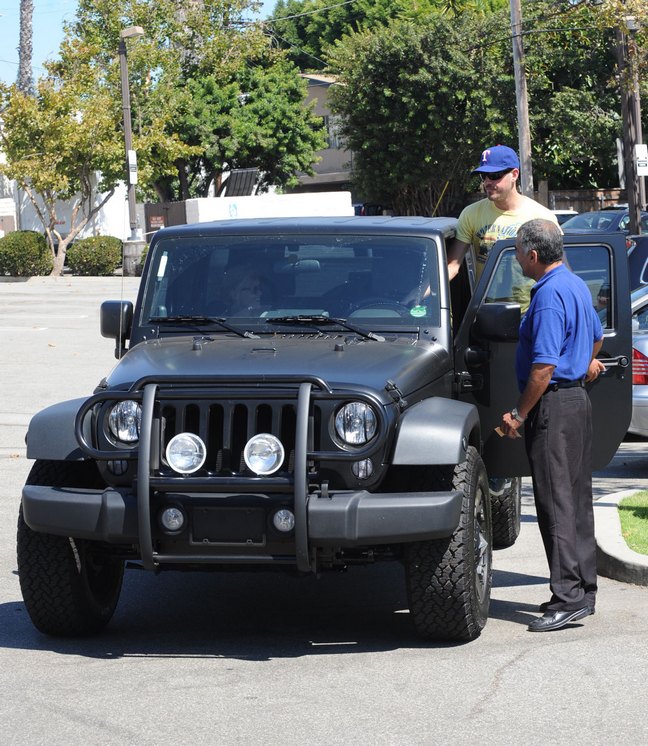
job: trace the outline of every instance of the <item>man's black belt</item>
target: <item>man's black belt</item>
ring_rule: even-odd
[[[552,382],[546,389],[544,393],[546,393],[563,389],[579,387],[584,387],[585,383],[583,379],[577,379],[579,380]]]

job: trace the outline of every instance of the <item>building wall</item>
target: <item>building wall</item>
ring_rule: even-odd
[[[99,235],[106,236],[114,236],[122,240],[127,240],[130,236],[130,226],[126,188],[124,184],[120,183],[112,196],[101,209],[85,227],[77,238],[82,238]],[[43,226],[30,200],[25,192],[19,189],[17,197],[20,216],[20,228],[24,230],[33,230],[44,232]],[[73,202],[57,202],[57,215],[59,219],[58,230],[64,238],[69,232],[71,227],[70,223],[73,206]],[[137,205],[138,224],[144,230],[144,210],[143,205]],[[98,194],[95,200],[95,204],[99,203],[103,195]]]
[[[336,81],[330,76],[307,74],[303,76],[308,82],[307,104],[314,103],[313,113],[323,118],[328,131],[328,147],[317,152],[318,162],[313,165],[315,176],[310,176],[303,174],[299,177],[300,185],[291,191],[295,192],[348,190],[350,182],[350,169],[352,162],[352,153],[345,149],[337,129],[335,116],[331,113],[328,101],[328,93],[330,86]]]

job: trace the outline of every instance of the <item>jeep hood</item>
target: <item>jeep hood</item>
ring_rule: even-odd
[[[312,335],[263,336],[257,339],[245,339],[227,334],[197,336],[167,337],[140,343],[127,352],[105,381],[109,388],[127,388],[134,382],[142,378],[227,376],[235,378],[242,376],[318,376],[334,387],[359,387],[382,391],[387,380],[394,381],[404,396],[441,377],[451,369],[451,359],[444,347],[430,342],[420,342],[404,337],[389,338],[383,342],[360,339],[351,335],[327,335],[319,337]]]

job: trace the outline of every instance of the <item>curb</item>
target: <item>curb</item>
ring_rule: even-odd
[[[622,536],[620,519],[618,513],[618,505],[623,498],[636,493],[638,489],[631,489],[609,495],[593,503],[594,507],[595,528],[597,547],[597,556],[598,574],[624,582],[648,587],[648,555],[638,553],[629,548]]]

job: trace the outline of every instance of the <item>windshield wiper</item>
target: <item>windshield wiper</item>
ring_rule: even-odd
[[[193,325],[197,327],[213,324],[217,324],[224,329],[245,338],[259,339],[259,336],[247,330],[242,330],[227,323],[226,319],[221,317],[214,317],[198,315],[177,315],[173,316],[157,316],[149,318],[148,323],[162,324]]]
[[[347,322],[347,320],[323,315],[293,315],[291,316],[284,316],[267,318],[265,323],[280,323],[302,325],[307,325],[311,324],[316,325],[337,325],[364,338],[380,342],[384,342],[385,338],[370,331],[365,330]]]

